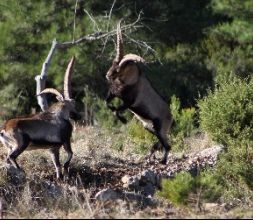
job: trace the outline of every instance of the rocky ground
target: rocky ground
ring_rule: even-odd
[[[77,127],[74,132],[73,141],[74,156],[71,164],[70,177],[62,181],[56,180],[53,165],[47,152],[38,151],[24,152],[18,160],[26,173],[21,173],[12,168],[3,167],[0,171],[1,178],[0,183],[0,214],[7,218],[126,218],[210,218],[253,217],[252,213],[248,208],[232,211],[228,204],[203,204],[201,211],[198,207],[175,207],[169,201],[158,198],[155,193],[160,189],[162,178],[171,178],[182,170],[195,175],[203,168],[212,168],[215,164],[223,146],[213,144],[203,136],[196,137],[192,140],[188,140],[191,144],[187,151],[177,153],[173,152],[169,155],[167,165],[160,165],[157,159],[148,163],[143,155],[138,155],[132,151],[133,145],[124,137],[124,150],[120,151],[113,149],[112,146],[118,139],[92,127]],[[0,156],[2,162],[5,155],[2,151]]]

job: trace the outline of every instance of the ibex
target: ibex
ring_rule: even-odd
[[[149,159],[153,155],[155,151],[163,147],[164,153],[161,163],[166,165],[167,161],[168,153],[171,147],[168,143],[167,137],[167,133],[171,126],[173,120],[168,105],[164,99],[159,95],[141,70],[138,63],[145,63],[145,60],[140,56],[133,54],[128,54],[123,57],[123,42],[121,30],[119,21],[117,28],[117,46],[116,57],[113,61],[112,65],[106,74],[107,81],[109,86],[109,90],[106,99],[107,106],[111,109],[122,122],[126,124],[126,119],[120,114],[127,109],[128,109],[134,113],[137,118],[141,121],[146,129],[155,135],[156,135],[159,141],[153,145],[150,152]],[[123,101],[122,105],[115,107],[109,104],[116,96]]]
[[[5,122],[3,129],[0,134],[0,139],[4,146],[8,148],[9,152],[7,158],[7,163],[11,164],[18,169],[21,169],[15,159],[25,150],[42,149],[49,149],[51,153],[53,162],[56,169],[57,179],[62,178],[61,164],[59,158],[59,152],[61,145],[64,148],[68,155],[68,156],[64,164],[64,176],[68,174],[68,169],[73,153],[71,147],[72,126],[70,120],[70,118],[75,120],[81,118],[75,107],[75,103],[73,99],[71,99],[70,88],[70,81],[73,70],[73,65],[75,60],[74,56],[69,63],[64,78],[64,93],[63,95],[55,89],[49,88],[43,90],[39,95],[49,93],[56,95],[58,102],[52,105],[49,109],[44,112],[39,113],[32,116],[11,119]]]

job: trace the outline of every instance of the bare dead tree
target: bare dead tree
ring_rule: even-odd
[[[103,40],[104,48],[105,48],[109,38],[113,39],[117,32],[116,28],[109,31],[109,23],[111,19],[112,13],[113,8],[115,4],[115,0],[110,9],[106,31],[101,31],[97,23],[90,13],[89,15],[88,10],[84,10],[89,17],[91,21],[94,25],[94,33],[76,39],[74,34],[76,26],[76,12],[77,8],[78,0],[77,0],[75,4],[75,13],[74,18],[73,37],[72,41],[58,42],[55,38],[52,42],[52,44],[48,54],[42,66],[41,73],[35,77],[36,83],[36,89],[37,101],[42,111],[46,111],[48,108],[48,104],[44,94],[39,95],[43,89],[45,89],[46,78],[50,64],[52,60],[54,54],[57,49],[65,49],[85,43],[94,41]],[[136,20],[130,24],[124,25],[121,28],[122,32],[126,32],[128,30],[135,30],[139,28],[144,27],[140,24],[141,18],[141,14],[139,14]],[[140,47],[144,47],[154,53],[154,51],[148,44],[142,41],[138,41],[133,39],[128,36],[129,39]]]

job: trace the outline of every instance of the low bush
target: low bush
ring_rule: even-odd
[[[189,173],[185,172],[178,173],[173,179],[164,179],[162,182],[162,188],[157,194],[157,195],[166,199],[176,205],[186,205],[192,203],[199,203],[205,201],[210,201],[215,202],[220,198],[223,186],[220,184],[216,178],[213,178],[214,175],[212,171],[202,173],[198,176],[193,176]]]
[[[172,141],[173,149],[182,150],[184,147],[184,138],[190,136],[197,130],[196,125],[196,111],[194,107],[190,108],[181,108],[181,104],[180,100],[176,96],[172,96],[171,101],[170,107],[174,122],[171,132],[171,137]]]
[[[235,78],[232,81],[224,83],[216,87],[214,92],[210,91],[208,96],[199,101],[200,113],[200,124],[203,130],[204,130],[216,141],[223,144],[225,147],[225,152],[220,157],[215,170],[215,178],[218,178],[224,186],[223,197],[228,198],[253,199],[253,171],[252,167],[253,155],[253,80],[243,80]]]
[[[225,82],[215,88],[217,89],[213,93],[210,91],[208,96],[201,100],[200,100],[198,104],[200,108],[200,124],[203,130],[205,130],[210,136],[211,134],[212,139],[225,145],[235,141],[239,142],[243,140],[253,140],[253,80],[248,81],[244,80],[236,79],[231,82]]]

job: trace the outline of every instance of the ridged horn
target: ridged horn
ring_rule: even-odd
[[[71,98],[71,77],[73,73],[73,68],[75,61],[75,57],[73,56],[70,61],[66,70],[64,78],[64,97],[66,100],[70,100]]]
[[[121,29],[120,23],[121,25],[121,21],[119,21],[119,23],[117,25],[117,41],[116,56],[115,60],[118,64],[120,62],[123,57],[124,52],[123,49],[123,41]]]
[[[146,61],[141,57],[137,55],[133,54],[129,54],[125,55],[121,61],[120,60],[119,67],[120,67],[124,64],[129,61],[140,62],[145,63]]]
[[[64,97],[63,96],[60,92],[55,89],[51,88],[47,88],[45,89],[38,94],[39,95],[47,93],[50,93],[56,95],[59,100],[64,101]]]

